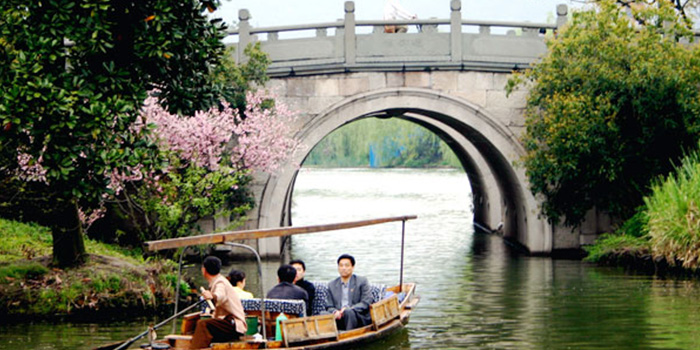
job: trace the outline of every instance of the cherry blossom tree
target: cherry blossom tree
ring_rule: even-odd
[[[140,236],[132,239],[137,241],[187,235],[197,229],[197,221],[206,216],[223,216],[243,219],[244,212],[250,209],[253,203],[244,185],[250,180],[249,174],[253,171],[274,172],[299,146],[299,141],[293,138],[292,127],[296,122],[297,114],[282,103],[274,101],[274,95],[264,91],[246,93],[246,108],[242,111],[233,108],[225,101],[221,101],[221,107],[213,107],[206,111],[195,112],[193,116],[181,116],[170,113],[153,97],[149,97],[144,104],[138,125],[152,127],[152,140],[168,158],[168,164],[161,169],[141,174],[146,168],[133,169],[132,173],[115,172],[111,174],[109,186],[118,194],[114,202],[129,217]]]

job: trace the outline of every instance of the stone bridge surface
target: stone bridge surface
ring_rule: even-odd
[[[558,6],[556,24],[462,20],[460,0],[453,0],[450,5],[450,18],[443,20],[437,19],[402,21],[355,21],[353,2],[345,2],[345,18],[334,22],[284,27],[251,28],[248,22],[250,15],[247,10],[239,11],[239,28],[231,32],[239,61],[246,61],[241,53],[248,43],[259,41],[272,60],[269,72],[272,78],[265,87],[275,92],[280,100],[301,113],[296,135],[307,151],[297,154],[274,175],[257,174],[255,184],[256,208],[250,213],[247,228],[265,228],[291,225],[291,199],[296,175],[308,152],[326,135],[348,123],[364,118],[378,117],[403,119],[422,125],[437,134],[451,147],[462,163],[472,186],[476,222],[520,244],[533,254],[550,254],[559,250],[576,249],[594,239],[597,234],[610,228],[609,218],[592,211],[583,226],[575,231],[549,223],[539,215],[539,200],[530,193],[524,169],[515,165],[525,151],[518,138],[523,130],[527,90],[519,90],[507,96],[504,87],[513,70],[527,68],[546,52],[545,39],[566,22],[567,8],[563,5]],[[257,242],[261,255],[278,256],[283,250],[283,243],[275,238]],[[408,33],[390,34],[382,32],[385,24],[417,26]],[[294,34],[311,31],[311,36]],[[280,38],[280,33],[287,34],[290,38]]]

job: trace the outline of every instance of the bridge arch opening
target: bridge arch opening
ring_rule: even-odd
[[[305,146],[306,151],[295,155],[274,175],[269,177],[264,187],[259,207],[258,227],[272,227],[291,224],[291,202],[294,184],[300,166],[316,144],[333,131],[358,119],[374,117],[399,118],[416,123],[430,130],[446,142],[458,157],[469,178],[472,188],[475,222],[490,229],[498,230],[507,238],[520,243],[532,252],[550,252],[552,243],[549,224],[537,215],[537,202],[527,189],[524,172],[512,165],[523,153],[522,147],[513,133],[478,107],[464,100],[426,89],[406,88],[389,88],[356,95],[345,99],[329,107],[302,127],[297,136]]]

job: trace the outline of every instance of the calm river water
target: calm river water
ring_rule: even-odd
[[[474,232],[469,201],[469,187],[466,175],[462,171],[440,170],[301,169],[293,195],[293,225],[310,225],[400,215],[415,214],[419,218],[406,223],[405,280],[417,282],[421,301],[413,314],[407,330],[381,343],[373,344],[372,349],[700,349],[700,282],[626,274],[617,269],[599,267],[578,261],[521,256],[514,252],[498,237]],[[329,280],[337,276],[335,260],[342,253],[351,253],[357,260],[355,272],[377,283],[396,284],[399,280],[401,223],[391,223],[364,228],[293,237],[292,256],[306,261],[308,280]],[[149,319],[129,322],[84,324],[41,324],[0,326],[0,349],[87,349],[108,342],[128,338],[143,331]],[[257,295],[258,281],[252,276],[249,289]],[[278,263],[269,262],[264,271],[274,272]],[[249,276],[255,274],[253,265],[244,264]]]

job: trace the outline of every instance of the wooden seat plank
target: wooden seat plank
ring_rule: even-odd
[[[284,342],[287,347],[291,344],[301,343],[322,340],[338,340],[338,332],[335,319],[331,313],[326,315],[322,315],[306,317],[302,318],[288,319],[281,322],[282,331]]]

